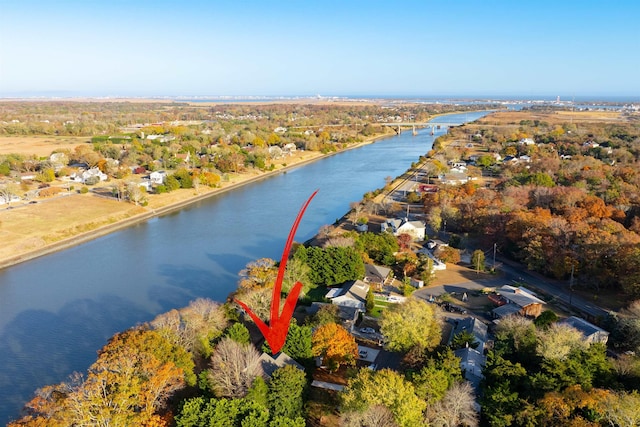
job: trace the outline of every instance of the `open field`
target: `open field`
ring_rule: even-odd
[[[0,139],[0,155],[12,154],[33,155],[40,157],[48,157],[54,150],[72,150],[77,146],[88,142],[91,138],[87,137],[61,136],[2,136]]]
[[[552,125],[561,124],[569,122],[577,123],[600,122],[604,122],[619,123],[627,120],[620,112],[614,111],[569,111],[541,112],[527,110],[525,111],[502,111],[491,114],[478,120],[477,123],[483,125],[519,125],[520,121],[525,120],[537,120],[546,122]]]
[[[50,199],[46,199],[36,204],[12,203],[13,209],[2,208],[0,212],[0,241],[4,242],[0,248],[0,261],[23,257],[35,251],[41,251],[48,245],[59,243],[82,234],[92,232],[98,229],[145,213],[145,209],[128,203],[124,203],[94,196],[90,194],[73,194],[66,196],[60,196]]]

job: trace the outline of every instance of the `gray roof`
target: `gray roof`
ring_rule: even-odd
[[[505,304],[505,305],[498,307],[491,311],[498,317],[505,317],[511,315],[520,313],[521,307],[515,304]]]
[[[373,264],[365,264],[365,276],[370,280],[378,281],[382,282],[388,277],[391,272],[391,269],[382,266],[378,266]]]
[[[264,353],[260,356],[259,361],[262,367],[264,374],[269,377],[278,369],[288,365],[292,365],[301,370],[304,371],[304,368],[297,362],[286,354],[281,352],[274,358],[266,353]]]
[[[581,332],[585,337],[589,337],[597,333],[602,333],[608,335],[609,332],[581,318],[574,316],[561,320],[559,323],[568,324]]]
[[[453,333],[454,336],[464,331],[467,331],[473,334],[476,339],[481,343],[486,342],[487,338],[487,327],[484,323],[477,319],[473,317],[467,317],[456,322]]]

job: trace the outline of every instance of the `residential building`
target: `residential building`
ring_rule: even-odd
[[[586,342],[589,343],[601,343],[606,344],[608,340],[609,332],[581,318],[574,316],[558,321],[558,323],[566,324],[573,327],[582,333]]]

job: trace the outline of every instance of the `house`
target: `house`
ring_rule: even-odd
[[[452,336],[458,335],[463,332],[467,332],[471,333],[479,344],[476,348],[480,353],[483,353],[488,334],[488,329],[486,325],[478,319],[471,317],[467,317],[463,319],[455,321]]]
[[[283,352],[279,352],[275,358],[271,356],[266,353],[262,353],[262,354],[258,360],[258,362],[261,366],[265,376],[270,378],[274,372],[278,369],[286,366],[291,365],[303,371],[305,370],[301,365],[289,356]]]
[[[485,358],[483,354],[477,350],[469,347],[464,347],[466,348],[458,349],[453,354],[461,360],[460,364],[464,378],[468,381],[477,389],[483,376],[482,371],[485,365]]]
[[[191,156],[189,152],[185,153],[177,153],[175,156],[177,159],[182,160],[183,163],[189,163],[191,159]]]
[[[384,232],[390,229],[395,236],[402,234],[408,234],[417,240],[424,240],[426,233],[426,229],[425,224],[421,221],[410,221],[406,218],[402,219],[386,219],[381,225],[381,231]]]
[[[34,172],[23,172],[25,173],[20,173],[19,176],[21,181],[25,181],[34,180],[36,177],[36,173]]]
[[[147,192],[151,192],[152,188],[152,184],[151,180],[147,178],[143,178],[138,184],[140,187],[144,188]]]
[[[440,176],[440,180],[443,184],[452,185],[460,185],[472,180],[474,180],[477,178],[469,177],[466,173],[460,172],[455,172],[455,171]]]
[[[534,139],[530,138],[523,138],[518,141],[518,143],[521,145],[535,145],[535,143]]]
[[[293,143],[288,143],[283,146],[283,152],[286,154],[290,155],[295,152],[296,152],[297,148],[295,144]]]
[[[85,183],[89,180],[90,182],[93,180],[104,181],[108,180],[108,176],[101,171],[96,167],[91,168],[80,172],[76,172],[70,175],[69,179],[74,182]]]
[[[417,251],[418,254],[423,254],[429,257],[433,262],[433,266],[432,266],[434,271],[439,270],[446,270],[446,264],[436,257],[432,251],[433,251],[439,247],[443,247],[441,246],[433,246],[434,249],[428,250],[430,249],[422,248]],[[448,246],[448,244],[444,244],[443,246]]]
[[[339,306],[354,307],[365,312],[366,298],[370,286],[363,281],[359,280],[351,281],[346,283],[340,288],[331,288],[324,298],[330,299],[332,303]]]
[[[558,323],[566,324],[573,327],[581,332],[586,342],[590,344],[595,343],[601,343],[606,344],[608,340],[609,332],[581,318],[574,316],[558,321]]]
[[[283,127],[279,126],[281,127],[276,127],[274,130],[274,132],[279,134],[283,134],[287,132],[287,128],[285,127]]]
[[[389,268],[372,264],[365,264],[365,274],[364,281],[374,286],[374,288],[381,289],[388,281],[393,280],[392,270]]]
[[[166,179],[167,175],[167,172],[163,170],[159,170],[161,171],[155,171],[150,173],[149,177],[150,181],[154,184],[163,184]]]
[[[490,295],[488,299],[500,306],[496,308],[492,311],[494,318],[500,318],[516,314],[523,316],[536,317],[540,315],[544,301],[540,300],[533,292],[523,287],[513,287],[509,285],[505,285],[496,291],[496,295]]]

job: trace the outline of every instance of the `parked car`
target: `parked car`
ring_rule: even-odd
[[[466,314],[467,310],[462,307],[453,304],[447,303],[443,303],[443,308],[448,311],[454,313]]]
[[[362,358],[366,358],[368,354],[367,350],[360,349],[359,352],[359,357]]]
[[[372,328],[370,327],[363,327],[358,330],[362,333],[369,334],[374,334],[375,332],[376,331]]]

